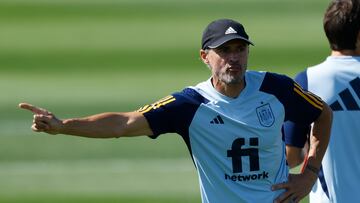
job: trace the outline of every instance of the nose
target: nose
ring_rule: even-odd
[[[240,56],[239,52],[232,51],[234,52],[230,52],[228,56],[228,59],[230,63],[235,63],[239,61],[240,57]]]

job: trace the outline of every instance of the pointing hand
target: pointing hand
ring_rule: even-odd
[[[58,134],[60,128],[62,124],[62,121],[57,118],[50,112],[45,109],[37,107],[33,105],[26,103],[20,103],[19,106],[20,108],[25,109],[30,111],[34,114],[33,118],[33,123],[31,127],[32,130],[36,132],[45,132],[51,134]]]

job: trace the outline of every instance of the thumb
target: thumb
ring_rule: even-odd
[[[25,103],[20,103],[18,106],[23,109],[29,110],[30,111],[35,114],[39,114],[46,115],[52,114],[50,112],[45,109],[37,107],[31,104]]]

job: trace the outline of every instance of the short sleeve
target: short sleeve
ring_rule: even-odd
[[[284,138],[286,144],[292,146],[303,148],[305,144],[311,129],[310,125],[304,125],[290,121],[286,121],[284,124],[283,128]],[[295,80],[304,90],[307,90],[308,88],[307,76],[306,71],[303,71],[296,75]]]
[[[311,124],[315,120],[316,120],[322,111],[323,105],[323,101],[317,96],[312,93],[305,90],[297,83],[293,80],[285,75],[281,75],[273,73],[267,73],[261,86],[261,90],[268,93],[275,95],[280,101],[284,106],[285,110],[285,121],[291,121],[303,125],[307,125]]]
[[[154,134],[151,138],[157,138],[160,134],[169,133],[177,133],[183,136],[188,135],[188,130],[196,111],[201,104],[208,101],[193,89],[187,88],[182,91],[183,92],[178,92],[168,96],[152,104],[145,106],[138,110],[140,112],[144,115],[148,122]]]

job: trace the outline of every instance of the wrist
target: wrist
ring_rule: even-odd
[[[66,122],[68,121],[59,119],[57,123],[55,131],[56,131],[56,134],[66,134]]]
[[[315,175],[318,176],[318,175],[320,171],[320,169],[316,167],[309,164],[307,164],[305,168],[305,170],[309,171]]]
[[[56,120],[53,122],[51,132],[48,133],[55,135],[59,134],[63,134],[65,130],[65,125],[64,120],[59,119],[55,118]]]

